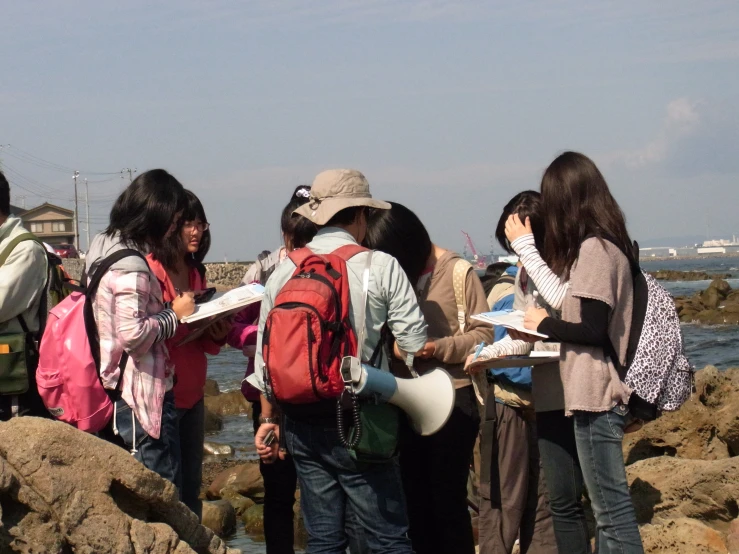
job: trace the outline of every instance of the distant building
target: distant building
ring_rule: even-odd
[[[739,241],[736,235],[734,235],[731,240],[727,239],[711,240],[704,242],[702,246],[707,248],[714,247],[739,246]]]
[[[52,246],[65,243],[74,245],[74,211],[48,203],[45,203],[37,207],[25,210],[11,205],[11,214],[21,218],[25,228]]]

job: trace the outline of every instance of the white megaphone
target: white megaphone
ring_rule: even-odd
[[[383,371],[367,364],[360,364],[357,358],[345,357],[342,364],[342,373],[345,383],[356,394],[363,396],[373,396],[380,402],[387,402],[400,408],[409,416],[413,429],[421,435],[427,436],[438,432],[446,423],[451,415],[455,400],[455,387],[449,374],[440,367],[427,372],[422,377],[407,379],[397,378],[387,371]]]

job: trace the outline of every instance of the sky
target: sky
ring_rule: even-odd
[[[30,207],[46,201],[72,208],[74,170],[80,170],[81,245],[86,245],[83,178],[88,178],[92,235],[105,226],[112,202],[129,181],[120,170],[164,167],[201,198],[212,226],[213,243],[208,260],[247,260],[279,244],[279,215],[296,184],[309,183],[323,169],[351,166],[367,176],[374,196],[403,203],[418,213],[438,245],[459,251],[464,249],[462,230],[469,232],[481,252],[488,252],[502,207],[520,190],[538,189],[543,170],[562,150],[578,150],[595,159],[627,217],[630,233],[643,243],[666,238],[668,244],[689,236],[719,238],[739,234],[739,8],[737,1],[579,1],[563,0],[503,2],[491,0],[255,0],[124,2],[32,1],[3,3],[0,34],[0,163],[10,181],[13,203]]]

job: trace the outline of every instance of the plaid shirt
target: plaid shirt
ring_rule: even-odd
[[[94,315],[98,326],[101,354],[101,380],[106,389],[114,389],[120,377],[119,362],[124,351],[129,354],[121,386],[122,398],[132,409],[141,426],[154,439],[160,438],[162,411],[164,395],[173,387],[173,373],[165,343],[157,341],[163,338],[161,316],[157,317],[164,309],[161,289],[155,275],[145,272],[126,272],[111,270],[103,278],[93,301]]]

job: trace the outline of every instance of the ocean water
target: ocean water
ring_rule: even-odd
[[[739,367],[739,327],[734,325],[720,326],[706,326],[695,324],[683,324],[683,331],[686,353],[696,368],[702,368],[708,365],[714,365],[720,369],[731,367]],[[655,261],[650,260],[641,262],[642,267],[648,271],[667,270],[690,271],[701,271],[710,274],[731,274],[732,278],[726,280],[735,289],[739,289],[739,257],[725,257],[682,260],[678,259]],[[675,296],[689,296],[706,289],[710,285],[710,281],[675,282],[661,281],[662,285]]]
[[[710,327],[692,324],[683,324],[683,331],[687,356],[698,369],[709,365],[714,365],[721,369],[732,367],[739,367],[739,326],[726,326]],[[686,271],[704,271],[711,274],[724,273],[733,273],[736,278],[728,280],[732,287],[739,290],[739,258],[709,258],[689,260],[642,261],[642,267],[650,272],[664,269]],[[245,416],[224,417],[224,427],[222,431],[213,434],[205,439],[233,445],[238,459],[253,460],[257,458],[253,444],[253,435],[250,417]],[[215,379],[219,384],[221,391],[238,389],[246,367],[246,360],[240,351],[227,348],[218,356],[210,357],[209,366],[209,377]],[[228,546],[241,549],[246,554],[267,554],[264,544],[253,540],[245,534],[243,527],[239,521],[237,533],[226,539]],[[674,296],[691,295],[706,288],[711,281],[699,281],[695,282],[661,282]]]

